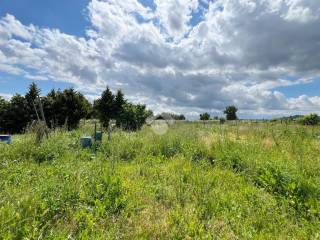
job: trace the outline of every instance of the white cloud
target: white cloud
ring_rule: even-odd
[[[160,23],[165,30],[169,37],[175,39],[173,40],[178,40],[182,38],[188,32],[191,27],[188,23],[192,17],[192,12],[198,8],[198,0],[170,0],[172,1],[155,0],[156,5],[157,7],[156,14],[159,19]]]
[[[0,93],[0,97],[4,98],[6,100],[10,100],[11,99],[13,95],[12,94],[4,93]]]
[[[7,15],[0,20],[0,71],[23,76],[30,79],[57,80],[69,82],[90,96],[95,96],[108,84],[113,90],[121,87],[131,100],[148,104],[156,111],[163,110],[195,113],[203,111],[217,112],[229,104],[235,104],[246,114],[264,111],[271,113],[295,111],[320,111],[320,105],[318,97],[301,96],[296,98],[288,98],[274,88],[311,82],[320,76],[320,57],[319,48],[320,37],[319,24],[320,2],[316,0],[219,0],[213,1],[179,0],[155,1],[156,9],[146,8],[136,0],[92,0],[88,6],[89,18],[92,26],[87,30],[87,36],[81,38],[65,34],[56,29],[39,28],[33,25],[25,26],[12,15]],[[190,22],[193,17],[197,17],[199,23],[193,26]]]

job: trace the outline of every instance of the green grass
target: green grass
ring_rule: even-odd
[[[0,143],[0,239],[64,239],[68,238],[81,239],[320,239],[320,148],[320,127],[306,127],[291,125],[272,125],[268,123],[250,123],[234,125],[216,125],[193,123],[173,124],[165,135],[156,135],[149,126],[138,132],[128,133],[117,131],[113,133],[110,142],[104,141],[97,151],[80,149],[78,137],[90,133],[92,126],[88,124],[73,132],[56,131],[40,146],[35,146],[33,136],[29,134],[14,136],[14,143],[10,146]]]

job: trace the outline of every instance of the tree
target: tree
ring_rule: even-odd
[[[0,96],[0,117],[2,112],[3,114],[4,109],[5,111],[9,103],[3,98]]]
[[[48,126],[52,128],[59,126],[57,119],[57,115],[59,107],[56,103],[57,95],[56,91],[53,88],[47,95],[47,96],[42,98],[42,103],[46,118]]]
[[[62,126],[66,124],[69,130],[73,129],[77,127],[81,119],[86,118],[91,114],[96,114],[104,126],[108,127],[111,119],[115,119],[118,126],[128,130],[136,130],[140,129],[148,117],[152,115],[152,112],[147,110],[145,105],[128,103],[120,89],[114,97],[109,88],[104,91],[99,99],[95,101],[94,108],[83,95],[72,88],[61,91],[51,90],[46,96],[40,97],[40,89],[33,82],[29,87],[29,89],[25,96],[15,95],[9,103],[0,97],[0,132],[21,133],[27,127],[28,123],[37,118],[35,107],[39,110],[38,114],[41,114],[38,102],[40,99],[42,104],[47,124],[51,127]]]
[[[123,129],[127,131],[133,131],[140,130],[143,125],[146,121],[147,118],[153,115],[153,113],[152,112],[147,110],[145,105],[143,105],[137,104],[137,105],[130,103],[126,103],[124,106],[124,111],[123,111],[120,124]]]
[[[35,83],[33,81],[33,83],[29,85],[28,91],[25,96],[25,97],[28,103],[29,102],[34,102],[39,96],[41,91]]]
[[[27,109],[29,116],[29,121],[36,120],[37,118],[37,113],[40,114],[39,101],[40,93],[41,91],[35,83],[34,82],[29,85],[28,91],[25,95],[25,97],[27,105]]]
[[[2,116],[2,119],[3,125],[1,125],[4,130],[5,131],[11,133],[21,133],[26,127],[29,122],[30,122],[26,99],[22,96],[18,94],[14,96],[13,96],[7,106],[7,108],[4,112]]]
[[[77,92],[73,88],[65,89],[63,92],[59,91],[55,93],[55,98],[52,98],[52,104],[51,109],[55,111],[49,115],[55,116],[56,123],[58,126],[62,126],[66,123],[69,130],[73,129],[77,127],[81,119],[86,117],[88,113],[90,105],[88,101],[81,93]],[[52,118],[48,121],[51,122]]]
[[[6,124],[5,126],[6,122],[4,116],[5,116],[7,109],[8,111],[9,106],[9,102],[7,102],[4,98],[0,97],[0,132],[5,132],[6,130]]]
[[[186,117],[182,114],[181,113],[177,119],[178,120],[186,120]]]
[[[105,128],[108,128],[110,120],[114,118],[116,114],[115,113],[115,97],[109,88],[108,86],[104,92],[103,90],[101,97],[95,101],[94,108],[96,109],[98,117],[100,121]]]
[[[226,120],[225,118],[221,117],[219,120],[220,124],[224,124]]]
[[[312,114],[305,116],[300,119],[299,122],[304,125],[316,125],[318,124],[320,120],[318,115],[316,114]]]
[[[177,114],[164,112],[162,113],[161,114],[156,116],[156,120],[184,120],[186,119],[184,115],[182,114]]]
[[[238,118],[236,114],[238,110],[235,106],[227,106],[225,110],[224,109],[224,114],[226,114],[226,119],[229,120],[237,120]]]
[[[200,114],[200,120],[204,121],[209,120],[210,120],[210,114],[206,112],[202,114]]]
[[[124,110],[124,105],[126,104],[126,100],[124,99],[124,95],[121,90],[118,90],[116,96],[115,95],[114,110],[114,115],[116,122],[116,126],[119,127],[121,126],[121,118],[123,114]]]

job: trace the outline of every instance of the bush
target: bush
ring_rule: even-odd
[[[300,123],[304,125],[317,125],[319,123],[320,119],[318,115],[316,114],[312,114],[305,116],[299,120]]]
[[[219,119],[220,123],[220,124],[224,124],[226,121],[226,119],[225,118],[221,118]]]
[[[206,112],[207,113],[200,114],[200,120],[205,121],[210,120],[210,114]]]
[[[235,106],[229,106],[224,110],[224,114],[226,114],[226,119],[229,120],[237,120],[238,118],[236,114],[238,110]]]

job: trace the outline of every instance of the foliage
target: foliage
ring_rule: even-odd
[[[207,113],[200,114],[200,120],[204,121],[209,120],[210,120],[210,114],[206,112]]]
[[[1,131],[4,132],[13,133],[22,132],[26,127],[29,121],[30,121],[29,116],[29,111],[28,111],[26,99],[22,96],[18,94],[14,96],[13,96],[10,101],[5,108],[2,113],[1,120],[2,124],[1,125]]]
[[[119,126],[120,126],[125,130],[129,131],[133,131],[140,130],[146,121],[146,119],[152,115],[152,112],[146,110],[146,106],[138,104],[136,105],[130,103],[126,103],[123,108],[123,112],[122,112],[120,117],[119,118]]]
[[[226,121],[226,119],[222,117],[220,118],[219,119],[220,124],[224,124]]]
[[[107,87],[105,91],[103,91],[100,98],[96,100],[94,104],[94,108],[96,109],[98,118],[105,128],[108,128],[110,120],[114,118],[115,118],[115,97],[109,88]]]
[[[66,124],[69,130],[76,128],[82,118],[85,118],[89,110],[90,106],[89,102],[87,100],[81,93],[75,91],[71,88],[63,91],[57,91],[53,100],[53,106],[51,109],[55,112],[50,114],[52,116],[53,114],[54,118],[52,119],[47,119],[50,121],[54,121],[56,125],[61,126]]]
[[[182,114],[178,114],[166,112],[164,112],[160,114],[156,116],[155,115],[155,120],[184,120],[186,119],[184,115]]]
[[[29,87],[29,89],[25,96],[17,95],[13,96],[9,102],[0,99],[0,123],[1,121],[0,130],[1,132],[16,133],[20,133],[24,131],[28,125],[39,118],[42,120],[41,109],[42,108],[44,112],[45,119],[50,127],[60,127],[66,124],[67,128],[70,130],[75,128],[78,126],[80,119],[85,118],[90,109],[90,105],[86,98],[80,93],[71,88],[63,91],[57,91],[53,90],[49,92],[47,96],[40,97],[40,90],[34,82]]]
[[[226,114],[226,119],[229,120],[237,120],[238,118],[236,114],[238,110],[235,106],[227,106],[225,110],[224,109],[224,114]]]
[[[320,160],[319,140],[315,137],[315,133],[320,131],[319,125],[314,127],[251,122],[238,124],[228,123],[221,125],[214,123],[204,125],[199,123],[186,123],[178,121],[169,128],[165,135],[157,135],[147,126],[140,131],[132,132],[116,131],[108,142],[105,138],[97,152],[79,148],[78,139],[93,125],[80,125],[79,129],[69,132],[61,130],[52,133],[51,137],[38,146],[34,144],[33,135],[27,134],[14,136],[13,145],[0,144],[0,236],[4,239],[142,239],[317,239],[319,235],[320,213],[320,193],[319,180]]]
[[[34,82],[29,87],[29,89],[25,96],[16,95],[8,102],[1,98],[0,101],[0,132],[21,133],[34,121],[42,118],[41,110],[43,109],[44,114],[47,125],[52,128],[65,126],[69,130],[77,128],[81,119],[96,117],[100,120],[104,127],[108,128],[110,120],[115,120],[117,126],[127,130],[139,130],[145,122],[147,117],[151,116],[152,112],[146,109],[146,106],[138,104],[137,105],[130,103],[124,98],[124,94],[119,89],[115,96],[108,87],[102,94],[100,98],[95,101],[93,107],[83,95],[72,88],[61,91],[52,90],[45,96],[40,97],[40,90]]]
[[[5,130],[6,125],[5,125],[6,123],[5,118],[4,118],[8,108],[9,108],[9,104],[5,99],[0,96],[0,132],[4,132],[6,129]]]
[[[129,103],[124,97],[124,95],[120,89],[117,92],[115,96],[108,87],[102,94],[100,98],[96,100],[94,104],[94,108],[96,112],[99,119],[102,123],[105,128],[109,127],[110,120],[115,120],[117,126],[129,131],[135,131],[140,129],[146,121],[147,118],[152,115],[152,112],[148,111],[145,105],[136,104]]]
[[[299,122],[304,125],[317,125],[320,121],[320,119],[318,115],[316,114],[312,114],[305,116],[299,119]]]
[[[118,90],[115,97],[115,102],[114,107],[115,115],[114,119],[115,117],[117,127],[120,127],[121,125],[121,118],[124,113],[124,107],[127,102],[124,98],[124,95],[121,90]]]
[[[40,92],[41,92],[37,85],[33,82],[29,87],[28,92],[25,94],[26,106],[28,113],[29,122],[32,122],[32,120],[37,120],[37,114],[40,115],[40,110],[39,106],[40,102],[39,103]]]

